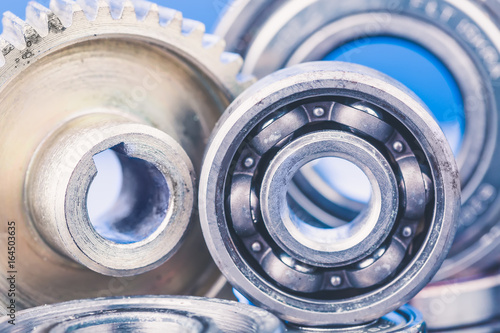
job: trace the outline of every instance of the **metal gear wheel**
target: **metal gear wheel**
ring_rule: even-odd
[[[49,9],[35,2],[28,4],[25,22],[7,11],[3,19],[4,32],[0,39],[0,221],[0,243],[12,245],[12,256],[0,258],[0,271],[16,273],[17,309],[67,300],[103,296],[149,294],[190,294],[214,296],[224,283],[205,246],[199,225],[195,201],[196,181],[207,139],[221,113],[250,82],[238,75],[242,62],[238,55],[224,52],[225,43],[219,38],[205,33],[204,24],[183,18],[181,13],[146,2],[87,0],[78,1],[52,0]],[[124,180],[119,200],[126,203],[115,207],[105,224],[107,235],[92,224],[87,212],[88,189],[97,171],[93,161],[95,155],[107,149],[113,150],[122,165]],[[0,290],[9,290],[9,283],[2,274]],[[6,293],[1,292],[0,304],[8,304]]]
[[[160,297],[142,296],[125,298],[107,298],[79,300],[25,310],[16,314],[15,326],[8,323],[9,317],[0,318],[0,331],[49,333],[64,332],[86,332],[90,331],[107,332],[182,332],[205,333],[280,333],[285,331],[283,325],[274,315],[255,307],[231,301],[193,297],[176,297],[168,296]]]
[[[431,53],[446,67],[458,85],[464,105],[464,132],[461,146],[456,155],[462,186],[462,205],[459,226],[455,242],[449,256],[436,276],[439,281],[450,277],[469,267],[486,268],[494,264],[500,250],[497,240],[500,230],[500,179],[496,162],[500,157],[500,6],[498,0],[463,0],[459,1],[439,0],[383,0],[379,1],[363,0],[352,1],[332,0],[236,0],[230,7],[219,23],[215,33],[227,39],[228,49],[239,53],[246,58],[242,73],[251,73],[260,78],[282,68],[303,62],[321,60],[331,52],[341,50],[346,45],[362,45],[377,37],[389,37],[411,42]],[[359,204],[340,196],[316,177],[300,184],[297,199],[308,209],[331,219],[346,219],[359,210]],[[324,206],[335,208],[328,210]]]
[[[226,111],[216,128],[207,149],[200,180],[199,206],[202,228],[209,249],[219,267],[233,286],[253,303],[276,314],[285,321],[303,326],[352,325],[375,320],[406,303],[430,281],[445,258],[453,240],[460,201],[460,186],[454,157],[444,135],[421,102],[405,87],[386,76],[365,67],[337,62],[314,62],[295,66],[274,73],[258,82],[237,98]],[[369,205],[350,223],[336,227],[329,226],[297,207],[288,194],[297,171],[310,162],[324,157],[334,157],[347,160],[358,166],[370,180],[372,190]]]

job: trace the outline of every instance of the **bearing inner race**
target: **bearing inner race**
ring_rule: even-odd
[[[399,195],[395,176],[389,164],[382,155],[369,143],[351,134],[332,130],[306,134],[285,146],[270,163],[263,180],[260,197],[264,221],[273,240],[288,253],[301,261],[323,266],[336,266],[358,260],[380,246],[392,228],[395,221]],[[372,185],[372,194],[369,207],[350,223],[334,228],[324,228],[312,226],[303,220],[289,208],[287,193],[283,188],[287,188],[296,172],[304,165],[311,161],[323,157],[338,157],[350,161],[360,167],[368,177]]]

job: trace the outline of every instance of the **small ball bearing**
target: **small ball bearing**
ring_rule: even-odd
[[[330,62],[318,62],[299,65],[280,71],[265,78],[241,95],[228,109],[216,128],[206,154],[200,181],[200,213],[205,240],[218,266],[232,284],[255,304],[271,311],[290,323],[307,326],[342,325],[357,324],[377,319],[407,302],[431,279],[446,256],[454,236],[460,199],[460,187],[457,168],[451,151],[442,132],[421,103],[404,87],[386,76],[361,66]],[[289,193],[296,184],[295,177],[304,165],[324,157],[336,157],[353,163],[365,173],[371,184],[371,197],[367,207],[350,222],[337,225],[330,224],[328,217],[318,218],[296,203]]]

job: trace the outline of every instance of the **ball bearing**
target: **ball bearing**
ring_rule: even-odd
[[[217,126],[206,153],[200,181],[199,205],[204,236],[218,266],[232,284],[255,304],[272,311],[288,322],[308,326],[343,324],[356,324],[376,319],[404,304],[430,280],[445,257],[453,239],[459,199],[458,174],[451,151],[440,129],[422,105],[406,88],[385,76],[361,66],[342,63],[318,62],[295,66],[268,76],[245,92],[230,106]],[[293,199],[287,193],[298,170],[311,161],[330,156],[351,160],[364,171],[372,184],[370,204],[353,221],[334,227],[294,205]],[[326,111],[318,118],[318,108]],[[396,145],[405,149],[392,149]]]
[[[446,279],[473,265],[486,268],[494,263],[489,259],[498,253],[498,242],[493,241],[498,237],[500,179],[495,164],[500,154],[499,140],[500,56],[499,40],[500,32],[500,7],[497,0],[473,1],[422,0],[344,1],[316,0],[308,1],[240,0],[235,2],[219,23],[216,33],[225,38],[230,50],[240,53],[246,59],[243,72],[262,77],[282,68],[303,62],[321,60],[332,52],[341,50],[348,45],[366,45],[373,39],[385,37],[413,43],[428,52],[444,65],[458,85],[464,110],[463,118],[464,130],[461,144],[456,154],[462,187],[462,206],[456,240],[436,279]],[[359,203],[334,192],[332,187],[310,174],[308,179],[302,181],[295,197],[304,208],[318,216],[327,214],[334,224],[349,220],[363,208]],[[316,202],[326,201],[330,209],[326,209]],[[446,111],[440,110],[431,110],[438,114]]]

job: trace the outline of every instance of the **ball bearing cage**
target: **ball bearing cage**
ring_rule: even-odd
[[[404,87],[384,76],[361,66],[324,62],[300,65],[271,75],[252,87],[233,103],[217,126],[205,158],[200,184],[200,203],[202,226],[209,248],[217,263],[230,282],[254,303],[270,310],[289,322],[304,325],[354,324],[374,320],[404,304],[430,280],[447,253],[455,231],[454,221],[459,203],[458,175],[451,152],[442,133],[422,106]],[[293,221],[279,218],[286,215],[286,187],[295,171],[312,159],[328,156],[333,152],[342,157],[348,156],[370,174],[376,204],[358,219],[340,229],[324,230],[325,239],[315,243],[297,231],[306,224],[294,225]],[[344,242],[334,234],[340,230],[351,236]],[[373,216],[382,217],[381,221],[372,222]],[[367,114],[366,105],[373,111]],[[383,175],[386,179],[376,183]],[[334,248],[340,244],[344,249]]]

